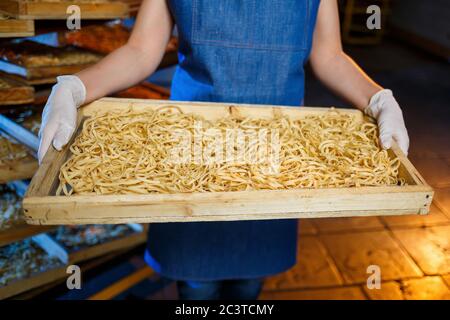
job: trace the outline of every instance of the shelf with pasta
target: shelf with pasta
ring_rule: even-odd
[[[16,241],[18,241],[48,230],[52,228],[41,226],[35,226],[26,224],[23,214],[22,207],[22,199],[12,188],[7,185],[0,185],[0,247]]]
[[[0,70],[8,74],[18,77],[23,80],[28,84],[54,83],[55,77],[64,74],[73,74],[98,61],[101,57],[100,55],[71,47],[57,48],[27,40],[19,42],[11,42],[4,44],[0,50]]]
[[[130,36],[131,32],[129,29],[120,23],[109,23],[102,25],[93,25],[81,28],[80,30],[68,31],[60,34],[60,43],[63,43],[102,54],[108,54],[126,44]],[[166,49],[166,52],[176,52],[178,48],[178,41],[176,37],[171,37]]]
[[[213,103],[104,98],[80,109],[80,117],[76,137],[60,152],[50,149],[33,179],[24,200],[25,215],[28,222],[34,224],[103,224],[122,223],[211,221],[411,214],[427,214],[434,193],[396,145],[389,151],[380,149],[376,124],[357,110],[344,109],[248,105]],[[268,137],[269,144],[255,144],[254,135],[237,141],[240,131]],[[264,149],[262,162],[253,157],[235,158],[241,150],[245,154]],[[229,129],[237,134],[231,148],[224,146]],[[173,136],[181,132],[184,136]]]
[[[37,160],[35,158],[32,151],[14,139],[14,130],[8,130],[4,131],[0,131],[0,183],[5,183],[10,181],[26,179],[30,179],[37,170],[38,166]],[[40,112],[31,110],[25,111],[15,115],[14,119],[17,124],[22,126],[27,129],[32,133],[37,136],[40,127],[41,119]],[[0,115],[0,122],[4,123],[13,123],[10,119]]]
[[[5,14],[0,12],[0,38],[9,37],[29,37],[34,36],[34,20],[16,19],[11,17]]]
[[[0,136],[0,183],[5,183],[10,181],[31,178],[37,170],[38,166],[37,160],[30,154],[26,147],[12,140],[8,137]]]
[[[5,245],[0,245],[0,299],[11,297],[67,277],[66,268],[69,264],[75,264],[81,265],[83,270],[87,270],[92,267],[110,259],[145,242],[146,236],[144,227],[140,225],[125,225],[115,226],[111,225],[91,226],[60,226],[52,232],[39,234],[32,237]]]
[[[52,230],[47,230],[47,233],[41,233],[6,243],[0,243],[0,299],[10,297],[45,284],[53,282],[66,276],[66,268],[68,264],[81,263],[88,260],[121,252],[125,249],[133,248],[145,242],[146,237],[145,228],[141,225],[129,224],[125,225],[100,225],[78,226],[60,226]]]
[[[97,257],[112,252],[126,248],[130,248],[136,246],[145,242],[146,238],[146,234],[142,225],[138,224],[122,224],[118,225],[85,225],[60,226],[48,233],[48,236],[61,246],[68,253],[70,263],[76,263]]]
[[[34,88],[30,86],[25,83],[8,78],[0,76],[0,106],[5,105],[14,105],[32,103],[34,100]]]
[[[22,19],[66,19],[68,15],[68,5],[76,5],[80,10],[82,15],[82,19],[106,19],[123,18],[127,16],[129,11],[129,5],[118,0],[2,0],[0,3],[0,10],[15,18]]]
[[[53,251],[37,236],[36,238],[30,238],[4,246],[0,247],[0,299],[4,299],[67,276],[66,271],[66,264],[65,257]]]
[[[60,45],[69,45],[105,55],[117,49],[126,44],[131,33],[129,29],[120,23],[109,23],[102,25],[94,25],[83,27],[79,30],[69,31],[62,33],[58,35]],[[171,37],[167,45],[165,54],[160,64],[159,68],[164,68],[176,64],[178,60],[177,54],[178,48],[178,37]]]

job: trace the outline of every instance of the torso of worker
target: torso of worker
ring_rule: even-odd
[[[172,82],[171,100],[224,102],[299,106],[303,105],[304,89],[304,65],[309,55],[318,8],[319,0],[169,0],[169,7],[179,32],[179,63]],[[151,225],[149,229],[148,249],[146,253],[146,261],[157,271],[169,278],[180,280],[212,280],[260,277],[281,272],[296,264],[297,220],[275,220],[219,222],[165,223]]]

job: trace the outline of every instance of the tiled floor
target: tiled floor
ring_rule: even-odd
[[[298,250],[298,262],[296,266],[284,273],[266,280],[264,289],[269,290],[277,290],[320,287],[333,286],[338,286],[343,284],[343,278],[339,273],[336,266],[331,257],[328,253],[325,247],[317,237],[304,236],[299,243]]]
[[[356,54],[356,60],[363,65],[371,76],[393,90],[403,109],[411,141],[409,158],[436,192],[430,215],[422,216],[415,215],[403,216],[324,219],[305,220],[300,223],[298,262],[296,266],[287,272],[267,279],[260,299],[450,299],[450,89],[450,65],[443,62],[435,61],[422,54],[392,43],[388,43],[384,46],[374,49],[358,48],[349,51]],[[321,85],[312,80],[306,103],[312,105],[339,105],[340,101],[324,91]],[[369,265],[380,266],[381,289],[368,289],[367,282],[370,275],[366,270]]]
[[[373,219],[367,220],[367,228],[364,228],[360,218],[343,218],[348,227],[344,228],[344,222],[340,221],[336,223],[339,227],[326,229],[317,226],[321,224],[328,225],[317,219],[308,221],[308,230],[318,230],[316,234],[300,234],[299,239],[298,264],[293,268],[282,274],[267,279],[260,299],[450,299],[450,220],[434,206],[431,215],[422,217],[412,216],[384,218],[377,222]],[[371,265],[379,266],[382,286],[378,289],[368,289],[367,282],[370,275],[366,269]]]

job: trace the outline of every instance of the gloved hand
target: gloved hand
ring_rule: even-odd
[[[77,108],[84,103],[86,95],[86,88],[80,79],[75,75],[57,77],[57,84],[53,86],[50,96],[43,111],[41,127],[39,133],[40,143],[38,153],[38,158],[40,164],[43,158],[51,144],[59,151],[70,139],[76,128],[77,114]]]
[[[376,119],[378,123],[380,136],[379,137],[381,145],[384,149],[389,149],[392,145],[392,138],[396,141],[399,147],[406,156],[408,153],[409,143],[409,139],[406,127],[404,121],[402,111],[394,97],[391,90],[385,89],[376,93],[370,100],[369,104],[364,111],[368,115]]]

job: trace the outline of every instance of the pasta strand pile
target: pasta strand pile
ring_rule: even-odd
[[[73,153],[60,169],[60,184],[56,194],[133,194],[207,192],[286,189],[397,185],[406,183],[398,177],[399,159],[389,157],[387,151],[380,148],[377,127],[374,123],[358,121],[355,115],[332,110],[319,115],[309,115],[296,121],[280,115],[271,119],[257,119],[231,116],[215,121],[208,121],[197,115],[184,113],[176,107],[167,106],[156,110],[110,112],[93,116],[85,121],[81,132],[69,149]],[[214,162],[198,163],[194,161],[179,163],[167,161],[179,141],[172,134],[178,129],[188,130],[194,136],[197,130],[195,126],[201,120],[203,131],[212,128],[219,130],[225,137],[227,129],[256,130],[267,129],[278,133],[279,145],[278,171],[269,172],[267,163]],[[204,134],[201,143],[204,148],[218,137]],[[248,143],[244,148],[260,148],[254,144]]]

